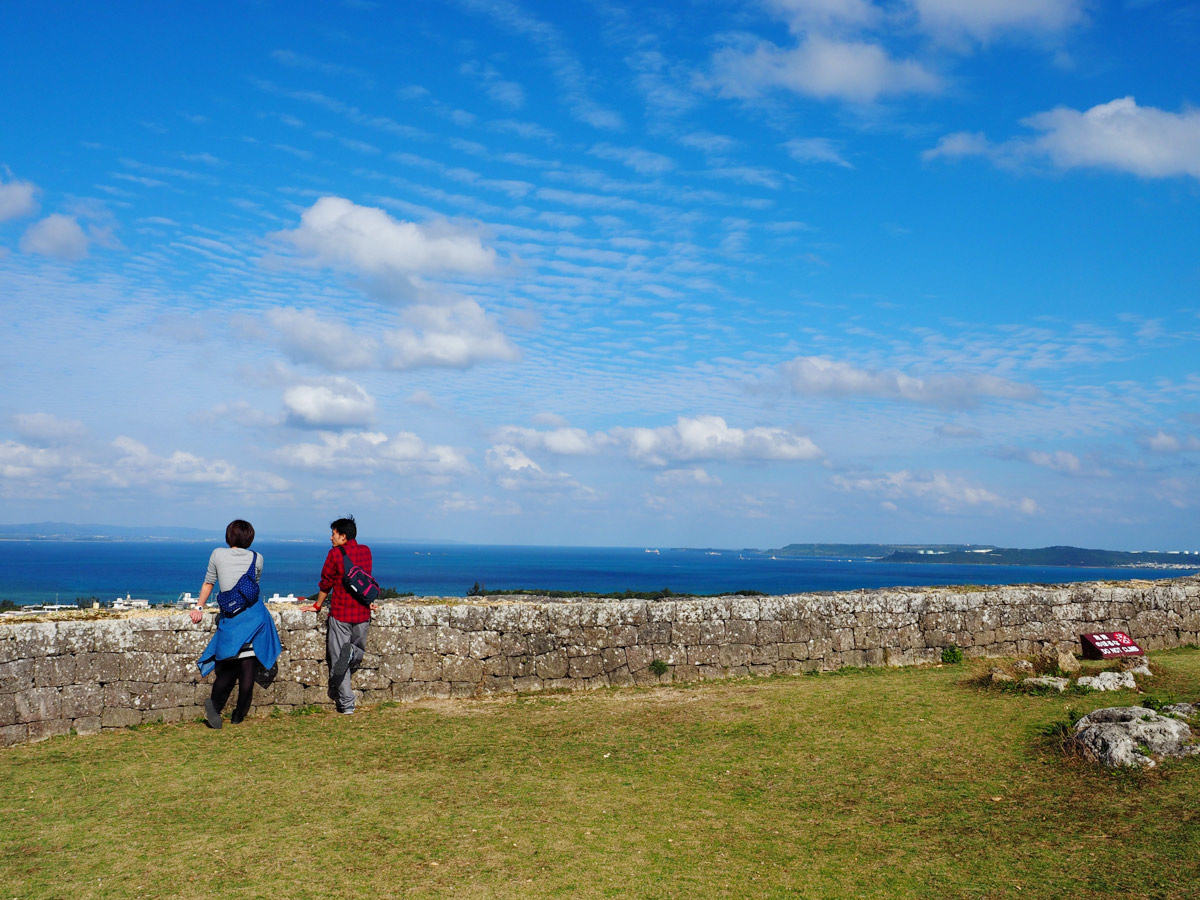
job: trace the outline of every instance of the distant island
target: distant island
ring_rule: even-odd
[[[94,524],[80,524],[48,521],[39,523],[0,524],[0,540],[100,541],[144,540],[201,541],[221,541],[224,532],[188,527],[158,526],[121,526]]]
[[[840,557],[892,563],[1079,567],[1108,568],[1136,567],[1143,568],[1200,569],[1200,551],[1126,551],[1087,549],[1068,546],[1056,546],[1036,549],[1002,548],[990,545],[950,544],[907,545],[885,544],[790,544],[782,548],[756,552],[778,557],[834,558]]]
[[[912,553],[916,554],[958,552],[964,552],[982,549],[995,549],[990,545],[958,544],[882,544],[860,543],[793,543],[781,548],[766,550],[743,551],[782,557],[877,559],[883,559],[894,553]]]
[[[1079,548],[1067,546],[1056,546],[1036,549],[1000,548],[917,552],[896,550],[884,558],[885,562],[987,565],[1047,566],[1113,568],[1120,567],[1200,569],[1200,555],[1195,552],[1119,551]]]

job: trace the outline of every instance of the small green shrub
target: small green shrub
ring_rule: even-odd
[[[964,657],[961,649],[956,646],[952,645],[944,648],[941,654],[941,660],[943,664],[958,664],[962,662]]]
[[[654,674],[661,677],[663,675],[669,670],[669,665],[661,659],[655,658],[651,662],[649,667]]]

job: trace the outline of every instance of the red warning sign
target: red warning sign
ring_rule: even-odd
[[[1122,632],[1081,634],[1082,654],[1085,659],[1104,659],[1128,656],[1138,656],[1143,655],[1143,650],[1126,634]]]

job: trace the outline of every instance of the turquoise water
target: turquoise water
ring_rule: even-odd
[[[770,558],[731,550],[716,551],[630,548],[388,544],[372,544],[375,574],[382,585],[421,596],[464,596],[476,581],[491,589],[535,588],[600,592],[669,589],[678,593],[713,594],[748,589],[774,594],[918,585],[1040,583],[1175,577],[1196,573],[1200,569],[1178,570],[915,564],[893,564],[857,559]],[[182,542],[44,542],[4,541],[0,543],[0,598],[23,604],[73,601],[78,597],[98,597],[106,602],[127,594],[156,602],[173,602],[182,591],[198,593],[213,544]],[[267,593],[313,595],[329,544],[325,542],[261,542],[253,546],[265,559],[262,589]]]

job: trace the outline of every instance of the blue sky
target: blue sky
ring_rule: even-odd
[[[367,535],[502,543],[765,547],[796,541],[960,542],[1196,550],[1200,447],[1200,7],[1170,0],[763,0],[759,2],[263,2],[247,3],[8,4],[0,37],[0,293],[6,337],[0,367],[0,495],[4,519],[219,526],[248,517],[262,534],[323,533],[331,517],[353,511]]]

